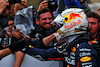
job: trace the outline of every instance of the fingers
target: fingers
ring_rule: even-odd
[[[48,2],[47,1],[43,1],[41,4],[41,5],[46,6],[48,6]]]
[[[57,33],[53,33],[53,34],[56,39],[57,40],[58,40],[58,36]]]
[[[31,38],[27,36],[26,36],[20,32],[20,29],[15,29],[12,33],[12,35],[18,39],[24,39],[24,38],[28,40],[29,39]]]
[[[12,33],[12,35],[18,39],[22,38],[22,35],[19,29],[15,29]]]
[[[14,9],[14,13],[15,15],[17,11],[22,9],[22,7],[20,3],[16,3]]]
[[[48,1],[42,1],[39,5],[38,9],[36,10],[39,11],[44,8],[48,7]]]
[[[7,0],[3,1],[5,0],[0,0],[0,13],[2,13],[6,7],[8,4],[9,6],[9,4],[8,0],[6,1]]]
[[[60,45],[66,42],[65,40],[62,40],[58,41],[58,44]]]
[[[41,4],[41,8],[42,6],[41,10],[42,9],[46,7],[48,7],[48,5],[47,1],[43,1]]]
[[[22,37],[28,40],[31,38],[27,36],[26,36],[23,34],[22,33]]]

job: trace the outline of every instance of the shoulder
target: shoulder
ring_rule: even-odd
[[[87,43],[89,42],[81,42],[77,44],[76,47],[77,48],[84,48],[82,47],[86,48],[91,46]]]

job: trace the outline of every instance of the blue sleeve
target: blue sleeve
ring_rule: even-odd
[[[94,50],[93,46],[89,45],[87,42],[83,42],[79,44],[77,44],[76,49],[76,53],[75,51],[76,57],[76,64],[80,67],[96,67],[96,58],[97,60],[96,56],[97,58],[97,53],[95,49]]]
[[[48,60],[48,58],[55,58],[60,57],[60,54],[55,50],[53,49],[55,48],[50,48],[46,50],[44,49],[33,48],[29,48],[27,52],[28,54],[37,58],[38,60],[37,56],[42,58],[43,59],[44,59]]]
[[[55,0],[56,4],[58,1],[59,0]]]
[[[44,44],[42,40],[37,39],[32,42],[32,43],[35,48],[39,48],[42,49],[40,48],[45,49],[47,48]]]
[[[81,5],[79,1],[75,0],[74,1],[74,5],[78,7],[79,8],[81,8]]]

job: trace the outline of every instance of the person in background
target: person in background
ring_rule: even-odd
[[[55,39],[57,36],[56,37],[57,33],[52,33],[48,34],[47,31],[47,30],[50,31],[52,24],[51,25],[52,19],[52,15],[49,9],[50,8],[44,8],[38,11],[40,12],[37,12],[36,17],[36,24],[34,26],[35,28],[30,35],[31,43],[30,45],[32,45],[30,46],[38,49],[40,50],[43,49],[43,50],[47,49],[51,50],[52,53],[56,53],[54,52],[52,52],[52,48],[50,47],[53,47],[53,43],[57,41]],[[23,52],[27,52],[29,55],[32,55],[34,52],[30,50],[29,51],[28,49],[28,53],[27,50]],[[43,52],[40,53],[44,54],[44,50]],[[34,54],[35,58],[37,55]],[[55,24],[52,25],[55,26]],[[41,60],[43,60],[42,58]]]
[[[12,39],[11,45],[9,47],[2,50],[0,50],[0,59],[1,59],[8,55],[17,51],[21,51],[21,49],[23,49],[25,45],[29,44],[25,42],[27,41],[25,39],[17,40],[16,42],[16,39]],[[19,30],[20,29],[17,29],[13,31],[12,34],[13,36],[18,36],[16,37],[20,38],[23,36]],[[3,34],[5,34],[5,31],[3,31]],[[25,36],[24,35],[24,37],[25,37]],[[14,37],[14,38],[15,38],[15,37]]]
[[[97,13],[100,17],[100,8],[97,9]],[[99,28],[98,32],[100,35],[100,21],[99,24]]]
[[[10,46],[12,41],[11,41],[13,36],[12,33],[15,29],[14,26],[14,21],[9,19],[10,18],[3,18],[0,22],[3,22],[1,23],[6,22],[6,25],[5,23],[6,26],[5,25],[3,31],[5,32],[1,38],[0,39],[1,40],[0,43],[1,50],[3,50],[9,47]],[[15,62],[13,67],[20,67],[22,61],[24,57],[24,53],[23,53],[20,51],[16,51],[15,56]],[[13,39],[15,39],[14,37]],[[16,32],[16,34],[17,34],[17,33]],[[16,35],[16,37],[17,37],[17,36]],[[19,59],[18,60],[18,58],[19,58]]]
[[[0,0],[0,5],[1,3],[0,10],[0,20],[4,18],[8,18],[9,11],[9,7],[10,5],[8,1],[9,0]],[[2,25],[1,27],[2,23],[0,23],[0,30],[2,29]],[[4,24],[4,23],[3,22],[3,24]]]
[[[48,1],[44,1],[40,2],[39,6],[36,13],[42,9],[48,7],[50,9],[53,19],[55,18],[53,14],[54,10],[55,12],[58,6],[58,4],[54,1],[56,0],[46,0]],[[33,18],[34,18],[35,21],[35,17],[36,15],[35,13]]]
[[[50,11],[49,8],[46,7],[46,8],[43,8],[43,9],[39,10],[39,12],[37,12],[37,14],[36,14],[36,24],[34,25],[35,28],[30,35],[31,38],[37,39],[33,41],[33,44],[35,47],[37,46],[38,47],[39,46],[39,48],[42,48],[42,47],[44,48],[45,47],[46,48],[45,46],[48,46],[49,44],[44,43],[45,42],[45,39],[43,39],[44,38],[51,34],[51,36],[54,36],[54,33],[52,34],[52,33],[49,33],[48,35],[47,31],[50,31],[51,30],[51,26],[53,25],[51,23],[52,22],[52,15]],[[55,37],[50,38],[51,40],[54,39]],[[48,43],[50,43],[48,39]],[[40,41],[39,43],[38,41]],[[44,47],[43,46],[44,45]],[[36,45],[36,46],[35,46]],[[41,46],[41,47],[40,47]]]
[[[5,26],[6,25],[2,25],[3,24],[5,24],[1,22],[3,21],[5,20],[1,20],[0,19],[1,23],[0,25],[1,25],[3,26],[0,27],[4,26],[4,29],[6,26],[8,28],[8,31],[5,32],[8,32],[4,35],[6,39],[8,37],[9,40],[10,36],[12,39],[12,32],[14,31],[13,27],[14,29],[14,22],[13,20],[15,19],[14,18],[14,17],[17,11],[22,9],[28,6],[27,5],[23,0],[21,3],[17,3],[14,5],[15,4],[10,4],[9,7],[10,8],[6,7],[7,8],[9,9],[9,13],[8,13],[5,15],[11,19],[13,19],[12,21],[10,21],[6,23],[8,25]],[[22,61],[24,57],[24,53],[20,52],[22,51],[17,51],[15,54],[15,62],[13,67],[20,67]],[[0,37],[4,37],[2,35],[2,32],[4,31],[0,31],[1,33]],[[18,59],[16,58],[20,58],[20,60]],[[13,21],[13,23],[11,22]],[[3,30],[3,28],[1,29]],[[8,34],[9,36],[7,36]],[[3,45],[4,45],[4,44],[3,43]],[[8,47],[9,47],[9,46],[8,45]],[[6,48],[7,48],[7,47],[6,46]],[[3,51],[3,50],[2,49],[2,51]]]
[[[65,9],[68,8],[68,9],[73,7],[74,9],[74,7],[79,8],[81,8],[80,2],[77,0],[64,0],[65,8]],[[58,0],[54,0],[57,2],[58,2]]]
[[[15,53],[15,62],[13,67],[20,67],[22,62],[25,54],[23,52],[20,51],[18,51]],[[28,7],[26,2],[23,1],[21,1],[21,3],[17,3],[14,5],[14,12],[13,13],[11,12],[11,14],[10,14],[11,15],[11,14],[14,14],[11,16],[12,17],[14,18],[15,15],[18,11],[21,10],[27,7]],[[18,58],[20,58],[18,59]],[[12,6],[13,7],[13,6]],[[20,60],[19,60],[20,59]]]
[[[10,11],[7,9],[8,8],[6,7],[10,5],[8,1],[9,0],[0,0],[0,5],[1,3],[0,10],[0,19],[1,19],[6,16],[7,16],[8,12]],[[5,12],[6,10],[7,12],[7,13]]]
[[[88,12],[87,14],[87,18],[89,23],[90,31],[90,35],[91,41],[90,42],[96,41],[97,43],[96,45],[95,42],[92,46],[96,49],[98,55],[97,62],[96,60],[97,66],[95,67],[100,67],[100,62],[99,64],[100,60],[100,34],[98,34],[99,25],[100,19],[99,15],[97,13],[93,12]]]

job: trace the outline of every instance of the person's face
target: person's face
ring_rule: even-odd
[[[14,18],[14,4],[12,4],[11,6],[10,4],[10,8],[9,15],[10,17]]]
[[[36,19],[36,24],[39,25],[39,26],[42,30],[49,29],[51,28],[52,16],[50,13],[51,12],[48,12],[40,14],[40,19],[38,19],[40,20]]]
[[[90,31],[91,37],[95,37],[97,34],[97,29],[99,29],[98,23],[98,19],[96,18],[90,17],[92,18],[87,18],[89,23],[90,29]]]
[[[9,15],[9,9],[6,8],[3,14],[5,16]]]

